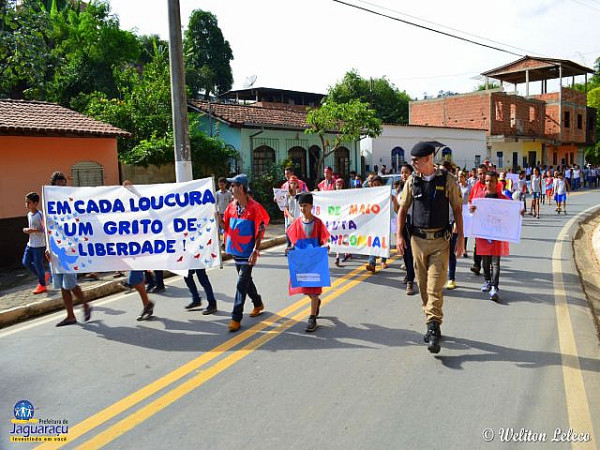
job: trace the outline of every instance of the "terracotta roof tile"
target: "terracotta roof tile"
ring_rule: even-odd
[[[109,137],[128,137],[129,133],[106,123],[91,118],[56,104],[45,102],[7,99],[9,100],[0,100],[0,135],[55,136],[86,136]]]
[[[299,111],[292,109],[267,107],[221,103],[211,103],[210,107],[212,115],[236,127],[247,126],[260,126],[276,128],[301,129],[309,128],[306,122],[307,113],[304,111]],[[208,114],[209,109],[208,102],[193,100],[189,100],[188,104],[195,109]]]

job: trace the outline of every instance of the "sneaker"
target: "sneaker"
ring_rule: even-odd
[[[149,302],[148,305],[144,306],[144,307],[140,315],[137,320],[140,321],[148,319],[153,315],[153,309],[155,305],[153,302]]]
[[[482,286],[481,288],[481,292],[488,292],[492,289],[491,282],[492,281],[486,280]]]
[[[317,326],[316,316],[314,315],[310,315],[308,319],[307,325],[305,331],[308,332],[313,332],[316,330]]]
[[[241,326],[241,325],[240,321],[232,320],[229,323],[228,328],[230,332],[234,332],[239,330]]]
[[[255,317],[259,316],[264,309],[264,304],[261,303],[259,306],[255,306],[249,315],[251,317]]]
[[[375,267],[373,265],[369,264],[368,263],[365,267],[367,271],[374,273],[375,271]]]
[[[479,276],[480,274],[481,268],[475,265],[472,265],[470,269],[475,275]]]
[[[214,314],[217,312],[217,308],[216,305],[210,305],[201,313],[204,315],[209,315]]]
[[[407,281],[406,286],[406,294],[409,295],[415,295],[414,282],[411,281]]]
[[[200,300],[195,301],[197,300],[192,301],[192,302],[185,306],[185,309],[189,310],[195,308],[197,308],[201,306],[201,300],[199,299]]]
[[[500,299],[499,294],[499,290],[498,288],[493,286],[490,291],[490,300],[497,302],[499,302]]]
[[[149,292],[157,294],[160,293],[165,292],[165,290],[166,290],[164,286],[159,287],[158,285],[151,290],[147,292]]]
[[[47,291],[47,289],[46,287],[41,285],[42,284],[38,284],[34,290],[31,292],[34,294],[38,294],[43,293]]]
[[[456,288],[457,286],[455,281],[453,280],[448,280],[446,287],[448,290],[452,290]]]
[[[387,269],[389,266],[386,262],[382,262],[382,269]]]

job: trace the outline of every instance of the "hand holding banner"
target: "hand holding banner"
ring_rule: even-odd
[[[209,178],[182,183],[147,185],[137,185],[130,189],[121,186],[76,188],[57,186],[44,186],[43,193],[48,246],[52,256],[51,263],[54,273],[79,273],[121,270],[147,270],[156,269],[177,270],[214,267],[221,264],[213,180]]]
[[[332,252],[339,252],[389,257],[390,249],[391,186],[386,186],[361,189],[355,189],[315,192],[314,196],[313,214],[319,217],[325,224],[330,234],[329,244]]]
[[[522,202],[503,199],[485,198],[478,198],[473,200],[473,205],[477,207],[471,218],[471,223],[470,236],[499,241],[506,241],[519,244],[521,236],[522,218],[521,214]]]

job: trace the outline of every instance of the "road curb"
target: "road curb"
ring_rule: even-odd
[[[0,311],[0,329],[21,321],[52,312],[64,309],[64,305],[61,297],[40,300],[21,306],[14,307],[4,311]],[[82,286],[82,290],[87,300],[90,301],[105,297],[126,290],[121,283],[122,280],[114,280],[96,284],[87,288]],[[277,237],[265,240],[261,244],[260,249],[262,250],[286,243],[286,236],[279,236]],[[225,261],[232,259],[231,255],[226,254],[221,258]],[[165,278],[176,275],[165,270]],[[73,301],[74,305],[81,303],[74,296]]]
[[[583,288],[584,293],[587,299],[592,315],[598,338],[600,341],[600,286],[597,281],[600,280],[600,255],[596,254],[593,244],[594,234],[600,230],[600,209],[597,209],[578,223],[578,228],[573,238],[572,242],[575,262]]]

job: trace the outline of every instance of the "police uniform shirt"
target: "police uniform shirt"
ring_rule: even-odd
[[[445,188],[450,205],[454,209],[458,208],[462,209],[462,198],[460,189],[455,177],[452,174],[448,173],[446,177],[446,181]],[[400,207],[408,212],[413,202],[413,185],[414,177],[419,175],[413,174],[407,180],[400,196]],[[434,176],[439,176],[443,174],[442,169],[436,169]]]

